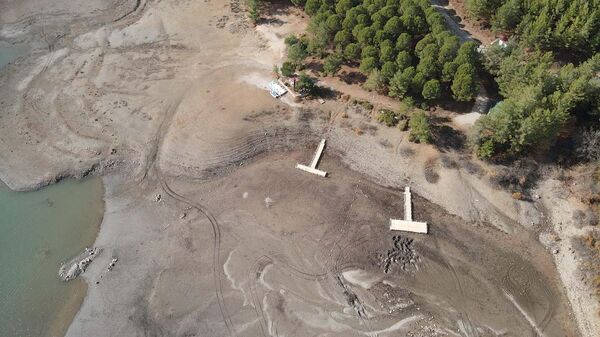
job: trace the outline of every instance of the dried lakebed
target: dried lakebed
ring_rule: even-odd
[[[157,181],[142,188],[111,178],[107,201],[108,215],[97,242],[110,255],[119,255],[119,265],[109,274],[103,271],[103,263],[94,263],[84,275],[92,282],[105,274],[99,285],[91,287],[89,297],[67,335],[76,336],[92,332],[101,337],[120,333],[154,335],[268,336],[275,335],[298,336],[326,334],[330,336],[394,335],[419,336],[577,336],[549,254],[526,232],[508,235],[489,225],[468,223],[418,196],[414,198],[415,218],[431,223],[431,235],[394,234],[388,230],[389,216],[403,216],[403,192],[378,186],[339,164],[337,159],[326,154],[321,164],[332,176],[326,180],[292,168],[297,161],[305,161],[313,154],[308,151],[266,155],[221,178],[202,183],[157,174]],[[157,192],[162,194],[162,201],[156,202]]]

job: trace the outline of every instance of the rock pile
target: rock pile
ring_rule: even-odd
[[[84,252],[83,252],[68,262],[63,264],[59,269],[58,275],[63,281],[67,282],[72,280],[84,272],[94,259],[100,252],[100,248],[85,248]]]
[[[378,260],[385,273],[389,273],[392,264],[398,264],[401,269],[405,270],[411,266],[416,266],[419,259],[415,251],[412,246],[413,239],[407,238],[400,235],[393,236],[393,247],[388,250],[386,254],[378,254]]]

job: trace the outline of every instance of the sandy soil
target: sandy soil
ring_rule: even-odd
[[[450,149],[410,144],[405,133],[376,125],[371,118],[339,102],[293,104],[288,100],[273,100],[264,89],[275,64],[281,62],[284,35],[303,29],[306,21],[283,7],[257,28],[250,27],[240,1],[94,1],[79,7],[65,1],[28,0],[2,3],[0,38],[14,44],[27,44],[32,52],[0,70],[0,178],[13,189],[32,189],[68,175],[105,174],[107,210],[97,244],[104,252],[84,275],[91,288],[67,336],[114,336],[328,335],[487,336],[597,336],[598,328],[590,319],[591,300],[573,301],[586,289],[569,286],[576,281],[564,276],[571,269],[555,269],[550,252],[538,243],[539,225],[547,220],[538,204],[516,201],[507,193],[494,189],[481,177],[494,168],[475,163]],[[386,226],[388,217],[400,216],[402,200],[396,190],[409,183],[420,196],[415,202],[416,217],[432,222],[432,234],[395,247]],[[332,176],[321,181],[292,168],[297,161],[306,162],[320,137],[329,139],[323,166]],[[381,256],[397,252],[403,257],[385,273]],[[120,260],[111,272],[105,270],[113,255]],[[366,130],[361,137],[352,128]]]

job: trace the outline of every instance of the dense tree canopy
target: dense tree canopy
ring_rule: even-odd
[[[497,71],[497,82],[505,99],[494,107],[489,114],[479,119],[475,126],[473,141],[479,156],[485,158],[501,156],[515,157],[532,151],[545,151],[555,143],[558,136],[568,123],[577,122],[596,127],[600,124],[600,82],[596,74],[600,71],[600,53],[578,66],[568,64],[557,69],[553,65],[551,53],[530,52],[517,48],[502,60]]]
[[[324,58],[324,72],[335,74],[344,62],[351,66],[357,66],[368,78],[363,87],[406,100],[427,101],[442,99],[453,99],[457,101],[473,101],[480,87],[479,76],[488,72],[495,79],[502,101],[494,106],[490,113],[478,120],[473,130],[471,140],[478,155],[484,158],[513,157],[550,148],[572,125],[584,125],[586,129],[600,129],[600,81],[597,76],[600,71],[600,0],[465,0],[469,13],[488,22],[494,30],[514,35],[508,48],[496,46],[489,47],[482,58],[475,42],[462,42],[447,29],[444,17],[426,0],[294,0],[311,17],[307,37],[285,39],[288,46],[288,61],[280,68],[283,75],[293,73],[309,54]],[[429,134],[427,119],[424,113],[411,120],[415,130],[428,130],[421,133],[415,131],[414,140],[427,141],[421,134]],[[559,63],[555,55],[562,55]]]
[[[335,72],[340,54],[346,62],[360,65],[360,70],[371,79],[368,86],[396,97],[413,97],[418,100],[428,100],[442,97],[468,100],[472,98],[471,91],[478,67],[479,57],[474,43],[466,43],[461,46],[458,38],[448,31],[443,16],[431,7],[429,0],[306,0],[305,11],[311,18],[309,25],[310,41],[304,46],[299,43],[291,52],[290,60],[294,63],[304,57],[303,51],[322,57],[331,52],[336,54],[334,59],[327,57],[325,61],[325,73]],[[473,72],[460,72],[461,79],[456,82],[454,76],[462,64],[469,64]],[[450,87],[455,83],[460,95],[452,92]],[[427,97],[423,96],[425,82],[429,83],[426,89]]]
[[[600,0],[594,0],[467,0],[466,4],[471,15],[489,21],[495,31],[515,33],[524,41],[531,46],[541,47],[547,50],[565,50],[571,52],[575,51],[581,54],[590,56],[600,51]]]
[[[476,123],[472,136],[477,153],[481,158],[512,158],[533,152],[544,153],[555,144],[559,136],[563,138],[572,136],[576,129],[600,128],[599,98],[600,94],[600,82],[597,75],[600,67],[600,0],[468,0],[467,4],[470,14],[490,22],[494,30],[514,34],[506,48],[495,46],[487,48],[483,62],[485,69],[495,77],[500,94],[504,99]],[[464,74],[458,74],[458,70],[444,69],[443,73],[455,71],[455,80]],[[579,66],[569,63],[576,61]],[[558,59],[553,51],[560,55]]]

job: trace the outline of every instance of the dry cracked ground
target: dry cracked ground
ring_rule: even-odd
[[[516,204],[507,193],[501,194],[471,176],[460,165],[438,172],[439,183],[428,184],[420,163],[430,159],[433,150],[409,145],[404,138],[384,130],[359,137],[342,124],[366,122],[353,115],[341,124],[338,117],[346,105],[331,101],[322,106],[273,100],[264,89],[284,51],[282,37],[303,27],[305,21],[282,6],[274,14],[277,19],[255,29],[248,24],[242,3],[210,0],[195,1],[97,0],[77,4],[64,0],[0,1],[1,37],[23,53],[0,72],[0,178],[13,189],[32,189],[68,176],[104,174],[106,211],[97,243],[105,251],[84,275],[90,289],[66,336],[497,336],[589,336],[580,331],[551,256],[526,225],[543,221],[535,208]],[[414,197],[415,218],[430,222],[431,235],[421,236],[388,232],[388,218],[403,216],[400,188],[409,182],[421,196]],[[324,180],[293,169],[296,162],[308,162],[313,148],[322,136],[330,141],[320,167],[331,174]],[[110,273],[104,268],[114,256],[120,260]],[[394,146],[381,146],[383,137]]]

